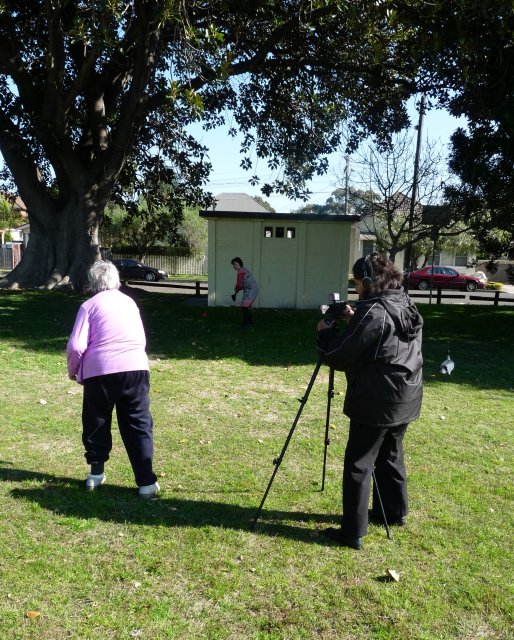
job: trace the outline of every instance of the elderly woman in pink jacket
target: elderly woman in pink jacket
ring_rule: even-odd
[[[112,445],[111,424],[113,411],[115,407],[119,430],[131,464],[140,496],[146,498],[154,496],[160,488],[153,470],[153,421],[149,408],[149,369],[145,334],[138,308],[132,299],[119,291],[120,283],[117,269],[111,262],[97,261],[88,272],[89,288],[94,295],[80,306],[67,347],[68,376],[83,386],[82,435],[86,460],[91,468],[86,480],[86,490],[94,490],[105,482],[104,464],[108,460]]]

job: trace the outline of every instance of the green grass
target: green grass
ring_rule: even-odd
[[[172,639],[225,639],[502,640],[512,637],[512,500],[514,373],[513,365],[514,310],[489,306],[419,306],[424,316],[425,396],[422,417],[408,429],[406,447],[411,505],[408,527],[394,530],[391,542],[381,527],[371,525],[361,553],[326,543],[319,530],[339,522],[340,480],[348,420],[342,415],[343,377],[337,372],[325,492],[320,493],[328,370],[322,367],[266,502],[255,532],[250,527],[274,467],[272,460],[280,453],[315,365],[315,312],[255,310],[256,328],[238,331],[239,309],[210,309],[184,304],[185,296],[140,292],[139,302],[147,331],[152,383],[152,411],[155,421],[155,465],[163,491],[159,500],[140,501],[118,433],[107,469],[108,483],[95,493],[84,492],[85,466],[80,435],[81,389],[66,378],[65,347],[81,299],[64,293],[0,292],[0,297],[0,408],[2,419],[0,434],[0,638],[49,640]],[[449,378],[437,371],[449,348],[457,367]],[[385,580],[388,567],[400,573],[399,583]],[[35,620],[25,617],[28,610],[41,612]]]
[[[208,276],[206,274],[200,275],[192,275],[174,274],[170,274],[169,276],[169,280],[173,280],[178,281],[182,280],[189,281],[202,281],[206,282],[208,280]]]

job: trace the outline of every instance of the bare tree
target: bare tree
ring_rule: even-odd
[[[460,221],[458,212],[447,209],[444,222],[428,223],[424,215],[424,209],[427,205],[442,204],[443,190],[449,178],[443,150],[440,143],[427,140],[423,144],[419,162],[416,198],[411,222],[411,196],[413,187],[414,141],[413,135],[406,130],[394,137],[390,146],[382,147],[370,142],[358,153],[353,165],[352,183],[360,188],[361,197],[365,202],[363,222],[366,232],[375,235],[378,249],[387,253],[393,261],[399,252],[412,246],[412,267],[416,264],[417,258],[426,254],[426,245],[435,239],[459,234],[466,230]]]

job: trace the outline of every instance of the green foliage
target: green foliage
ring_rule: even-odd
[[[259,196],[253,196],[253,199],[260,204],[266,208],[269,212],[274,213],[275,213],[275,210],[270,203],[261,197]]]
[[[178,228],[178,233],[181,243],[184,243],[189,250],[190,254],[198,257],[206,255],[208,242],[208,222],[199,216],[199,210],[193,208],[187,207],[183,209],[182,220]]]
[[[117,252],[137,253],[142,261],[144,255],[151,253],[161,255],[187,255],[201,256],[207,253],[207,221],[200,217],[198,209],[185,207],[178,218],[165,207],[150,210],[142,197],[131,214],[117,205],[110,203],[107,207],[101,235],[103,246],[110,247]]]
[[[106,209],[106,220],[104,221],[102,238],[104,246],[115,246],[130,245],[136,252],[141,261],[158,245],[169,246],[176,244],[180,236],[179,227],[182,220],[183,213],[174,199],[172,186],[162,184],[150,185],[134,200],[128,203],[125,209],[113,203],[109,204]]]
[[[437,242],[437,250],[444,251],[450,253],[454,253],[458,255],[468,255],[477,254],[479,247],[478,243],[473,234],[466,230],[465,225],[462,223],[456,226],[456,230],[458,233],[455,235],[443,237]],[[459,226],[461,230],[459,232]]]
[[[494,217],[487,211],[481,211],[480,218],[480,225],[474,225],[476,229],[475,235],[479,244],[478,255],[488,258],[489,262],[488,268],[492,273],[496,272],[498,258],[508,255],[510,250],[511,236],[510,230],[494,228]]]
[[[359,215],[363,217],[370,215],[374,204],[380,200],[380,196],[373,191],[369,191],[357,189],[352,186],[348,190],[348,208],[346,201],[346,190],[342,188],[335,189],[324,205],[312,204],[304,205],[296,210],[297,213],[334,214],[341,215]]]
[[[0,228],[6,229],[10,228],[14,228],[22,224],[26,221],[13,207],[12,202],[2,194],[0,194]]]
[[[17,180],[20,169],[15,161],[29,148],[42,176],[63,199],[75,160],[82,160],[93,184],[99,182],[120,199],[132,190],[135,182],[158,175],[161,181],[175,185],[175,198],[189,204],[205,202],[199,188],[205,181],[209,167],[205,148],[187,133],[187,125],[201,119],[208,129],[219,125],[232,110],[234,126],[243,134],[243,163],[250,168],[261,158],[267,158],[270,168],[284,167],[279,179],[262,186],[264,193],[275,190],[292,195],[305,194],[304,180],[327,169],[325,155],[332,152],[340,138],[340,123],[348,121],[349,144],[353,146],[369,132],[382,139],[406,122],[405,100],[415,87],[402,79],[412,75],[412,65],[395,51],[396,32],[388,27],[388,8],[374,2],[361,3],[359,10],[336,1],[305,6],[283,1],[261,3],[256,11],[254,4],[143,2],[131,5],[115,0],[91,10],[87,3],[80,2],[54,6],[30,0],[20,10],[3,12],[0,31],[6,50],[0,53],[1,86],[0,102],[7,124],[23,111],[15,157],[7,153],[7,165]],[[3,150],[15,140],[11,123],[0,140]],[[98,102],[88,99],[92,94],[100,96]]]
[[[453,165],[464,186],[452,194],[475,222],[478,209],[490,212],[490,227],[511,231],[513,191],[511,175],[512,159],[512,7],[510,2],[463,0],[456,11],[453,3],[364,0],[358,3],[329,0],[301,3],[282,0],[259,2],[143,0],[133,3],[111,0],[101,3],[28,1],[6,4],[0,16],[0,148],[5,160],[4,178],[15,182],[34,219],[31,246],[13,280],[32,286],[54,282],[58,275],[78,283],[86,265],[82,258],[95,244],[105,205],[110,200],[143,217],[145,209],[137,205],[142,194],[148,204],[148,185],[170,184],[167,206],[177,220],[184,205],[205,206],[211,198],[203,192],[210,168],[205,147],[189,134],[188,125],[199,121],[209,130],[231,119],[231,134],[241,133],[241,163],[266,197],[272,191],[306,199],[308,178],[327,172],[327,157],[343,140],[349,153],[370,134],[381,147],[408,124],[405,102],[415,94],[426,93],[430,101],[470,118],[469,134],[456,135]],[[65,227],[73,216],[82,233],[71,234]],[[273,175],[264,183],[259,172]],[[38,246],[38,262],[31,254]],[[154,212],[162,205],[147,205]],[[71,245],[62,247],[62,237]]]
[[[456,222],[453,226],[450,234],[444,236],[444,229],[441,235],[437,236],[434,247],[434,242],[431,238],[427,238],[414,245],[413,256],[419,267],[423,267],[432,259],[433,251],[440,252],[445,252],[450,254],[471,256],[477,254],[478,250],[478,243],[475,238],[463,222]],[[420,257],[424,257],[422,263],[418,262]]]
[[[418,45],[425,53],[435,74],[445,78],[445,89],[436,99],[454,115],[467,117],[467,128],[456,131],[452,137],[451,170],[460,178],[460,184],[447,188],[447,197],[465,213],[483,247],[491,257],[514,256],[514,181],[511,176],[514,163],[514,121],[513,117],[514,93],[510,79],[514,74],[514,58],[512,54],[512,24],[514,16],[512,2],[508,0],[485,0],[481,3],[471,0],[460,4],[458,12],[450,3],[425,3],[419,6],[419,12],[412,13],[412,19],[424,27],[424,34],[420,28]],[[495,229],[504,230],[503,242],[491,241],[490,232]],[[437,27],[437,33],[431,31],[432,27]]]
[[[0,194],[0,222],[7,223],[11,214],[12,209],[11,205],[4,195]]]

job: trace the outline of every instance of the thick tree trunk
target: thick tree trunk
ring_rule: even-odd
[[[84,287],[87,269],[100,255],[98,240],[98,230],[105,203],[104,199],[92,198],[90,194],[80,195],[75,192],[61,211],[50,211],[42,209],[36,212],[29,212],[30,231],[29,242],[19,265],[0,282],[0,287],[13,289],[22,288],[42,288],[51,289],[57,286],[67,286],[81,291]]]

